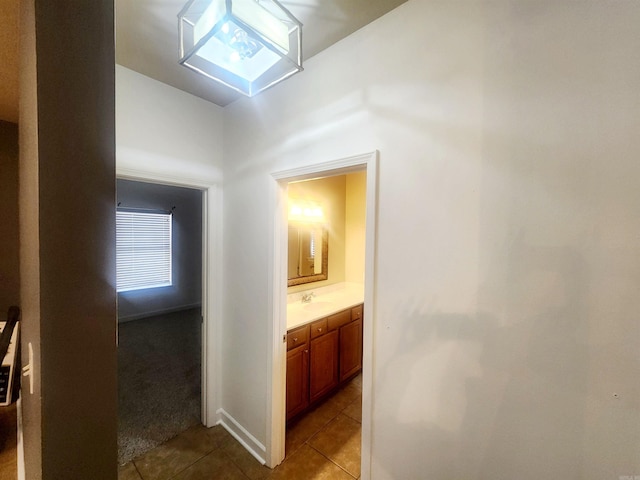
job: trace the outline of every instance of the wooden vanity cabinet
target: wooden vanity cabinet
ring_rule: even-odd
[[[291,331],[287,335],[287,351],[286,378],[286,416],[287,420],[295,416],[305,410],[309,405],[309,326],[307,325]]]
[[[323,398],[360,371],[362,367],[362,351],[363,331],[362,304],[313,322],[308,325],[289,331],[287,337],[287,420],[297,416],[315,402]]]

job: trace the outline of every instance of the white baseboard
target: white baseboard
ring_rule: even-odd
[[[218,409],[216,412],[219,418],[217,423],[227,430],[237,441],[241,443],[250,454],[263,465],[266,463],[266,447],[260,442],[231,416],[223,409]]]
[[[197,303],[195,304],[183,305],[175,307],[144,312],[142,313],[119,317],[118,318],[118,323],[122,323],[130,321],[137,320],[144,318],[166,314],[197,308],[201,308],[201,303]]]
[[[21,396],[19,396],[17,402],[17,480],[25,480],[26,478],[25,470],[24,451],[24,444],[22,422],[22,411]]]

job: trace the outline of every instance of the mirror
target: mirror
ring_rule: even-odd
[[[328,279],[328,237],[327,230],[317,225],[297,223],[290,223],[288,229],[288,286],[292,286],[324,280]]]

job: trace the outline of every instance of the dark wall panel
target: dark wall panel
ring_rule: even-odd
[[[16,124],[0,121],[0,203],[2,210],[0,217],[0,244],[2,251],[0,258],[0,319],[4,319],[10,305],[19,305],[20,299],[19,250],[18,181],[18,128]]]

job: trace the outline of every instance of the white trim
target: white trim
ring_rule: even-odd
[[[17,464],[17,480],[26,480],[24,450],[23,424],[22,417],[22,403],[21,398],[22,394],[21,393],[17,400],[17,446],[16,460]]]
[[[373,389],[373,349],[375,329],[374,307],[375,297],[375,257],[376,241],[378,150],[372,152],[318,164],[272,173],[273,182],[272,199],[274,224],[273,239],[273,261],[269,289],[273,300],[272,311],[272,321],[269,326],[270,341],[268,347],[267,365],[270,376],[267,391],[267,444],[266,453],[267,465],[272,468],[279,464],[284,458],[286,406],[286,346],[283,339],[286,332],[286,266],[283,260],[286,256],[286,238],[287,186],[289,182],[314,178],[345,174],[366,169],[366,226],[365,249],[365,276],[363,357],[361,478],[369,480],[371,472]]]
[[[222,426],[240,443],[249,451],[253,457],[263,465],[265,464],[265,454],[266,450],[264,445],[260,442],[228,413],[223,409],[221,408],[216,411],[219,417],[218,424]]]
[[[361,423],[362,427],[361,462],[361,479],[367,480],[371,478],[372,445],[373,439],[372,435],[373,389],[373,371],[374,353],[373,349],[375,336],[376,319],[374,315],[377,295],[377,286],[375,270],[378,206],[377,200],[378,182],[378,152],[376,151],[367,165],[365,239],[365,282],[364,299],[363,358],[362,389],[362,416]]]
[[[341,175],[361,170],[364,167],[369,167],[372,157],[377,160],[377,151],[356,155],[340,159],[317,164],[309,165],[272,173],[272,177],[277,181],[286,180],[286,182],[303,180],[330,175]]]
[[[287,290],[286,286],[287,270],[286,260],[287,244],[287,221],[287,196],[288,182],[284,181],[271,182],[271,196],[274,207],[273,218],[273,230],[268,237],[272,240],[271,250],[273,254],[273,261],[268,263],[270,284],[268,285],[270,308],[273,315],[267,326],[267,336],[271,341],[268,347],[267,368],[267,408],[266,417],[267,421],[266,452],[267,466],[274,468],[284,459],[285,453],[286,385],[286,349],[285,345]]]
[[[174,175],[165,175],[147,171],[118,167],[116,169],[116,177],[119,179],[125,179],[150,182],[168,185],[187,187],[190,188],[207,189],[218,184],[214,181],[206,181],[201,178],[183,177],[178,177]]]
[[[202,372],[202,415],[203,423],[208,427],[215,425],[218,419],[216,413],[221,405],[220,380],[221,350],[220,320],[222,316],[222,213],[222,189],[217,186],[212,186],[204,192],[203,203],[203,271],[203,328],[202,335],[203,349]],[[208,228],[204,228],[204,219]]]
[[[222,197],[221,186],[194,178],[164,175],[153,172],[129,169],[116,166],[116,178],[200,189],[202,193],[202,307],[202,322],[201,415],[201,422],[208,427],[215,425],[218,419],[216,412],[220,406],[219,371],[219,338],[221,311],[221,286],[222,244]]]

